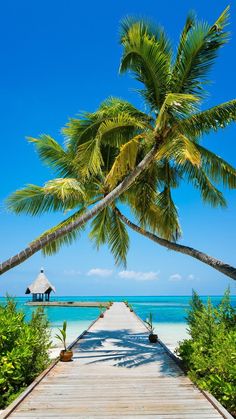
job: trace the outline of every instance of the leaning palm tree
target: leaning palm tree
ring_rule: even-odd
[[[192,15],[188,17],[180,39],[177,53],[174,57],[170,44],[163,30],[146,22],[129,19],[125,20],[122,26],[121,41],[123,49],[120,71],[131,71],[144,86],[140,92],[147,105],[148,113],[143,113],[125,101],[114,99],[107,100],[95,113],[85,115],[81,118],[71,120],[65,129],[66,143],[65,149],[48,136],[33,140],[42,159],[55,168],[60,177],[49,182],[42,187],[31,185],[13,194],[8,201],[9,207],[17,213],[24,212],[34,215],[51,210],[76,210],[68,218],[36,240],[22,252],[0,265],[1,273],[20,263],[42,248],[47,253],[56,252],[63,243],[70,243],[79,233],[83,225],[93,217],[91,234],[98,246],[107,241],[115,256],[117,262],[125,260],[128,244],[128,237],[125,227],[127,217],[123,216],[117,207],[120,202],[130,207],[139,225],[137,231],[143,233],[147,227],[152,235],[159,239],[159,244],[196,257],[189,249],[176,243],[181,233],[177,211],[172,198],[172,189],[178,187],[182,180],[186,180],[199,189],[203,200],[215,205],[226,206],[223,195],[213,183],[222,183],[230,188],[236,188],[236,172],[233,167],[200,144],[201,135],[222,128],[236,119],[236,101],[233,100],[204,111],[199,110],[205,94],[206,77],[219,49],[227,40],[228,35],[224,29],[227,23],[228,7],[212,26],[198,20]],[[235,269],[219,261],[205,257],[199,251],[197,258],[236,279]]]

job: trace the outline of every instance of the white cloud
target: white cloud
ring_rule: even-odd
[[[87,273],[87,276],[93,276],[106,277],[111,276],[113,271],[108,269],[94,268],[90,269]]]
[[[187,280],[194,280],[195,278],[196,277],[192,274],[190,274],[187,276]]]
[[[132,279],[138,281],[150,281],[160,279],[158,278],[159,272],[155,272],[151,271],[147,272],[141,272],[130,270],[126,270],[124,271],[120,271],[118,274],[119,277],[125,279]]]
[[[172,281],[179,281],[183,278],[182,277],[179,273],[175,273],[175,274],[170,275],[169,280]]]

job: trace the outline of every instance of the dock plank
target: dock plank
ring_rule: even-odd
[[[104,318],[97,321],[74,347],[74,357],[72,363],[57,363],[48,373],[18,405],[14,410],[5,417],[44,419],[59,418],[129,418],[144,418],[183,419],[187,418],[206,419],[220,418],[224,417],[193,384],[169,355],[162,345],[149,343],[147,330],[142,322],[122,303],[114,303],[110,310],[106,311]]]

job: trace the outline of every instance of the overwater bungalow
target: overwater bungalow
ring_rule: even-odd
[[[44,269],[42,267],[41,270],[35,281],[30,285],[26,288],[25,294],[32,294],[32,300],[33,302],[44,301],[49,301],[50,299],[50,293],[53,291],[55,294],[55,288],[49,281],[44,273]]]

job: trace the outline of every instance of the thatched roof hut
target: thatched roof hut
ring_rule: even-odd
[[[32,284],[28,286],[25,292],[25,294],[32,294],[32,301],[49,301],[51,291],[56,292],[55,288],[49,281],[44,273],[44,269],[42,268],[39,274],[36,279]]]

